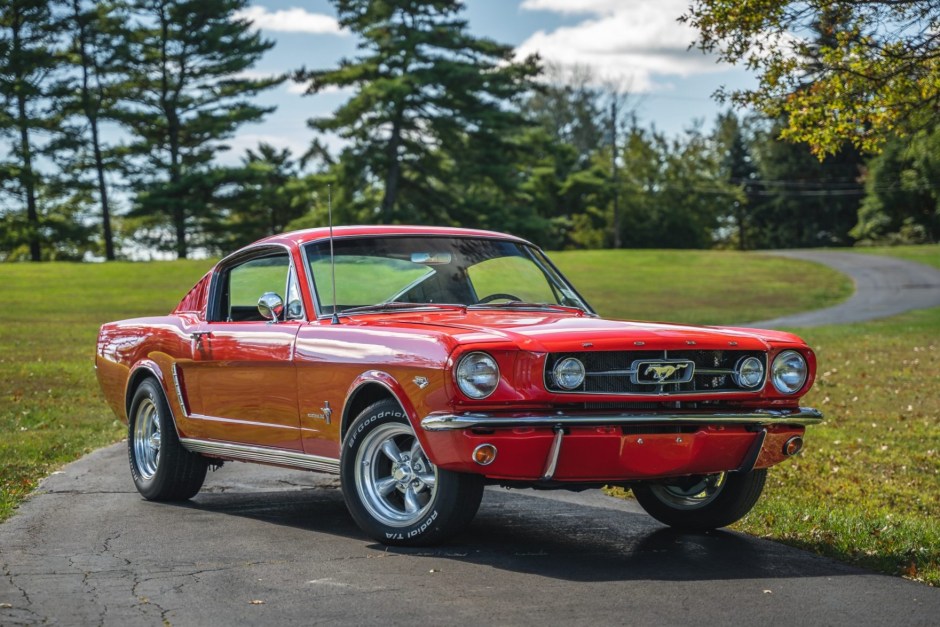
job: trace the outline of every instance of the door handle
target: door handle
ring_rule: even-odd
[[[201,341],[203,337],[212,337],[212,331],[202,331],[200,332],[194,332],[190,334],[191,338],[197,341],[197,342]]]

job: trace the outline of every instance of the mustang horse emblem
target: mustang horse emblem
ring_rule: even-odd
[[[690,363],[684,363],[680,364],[649,365],[644,372],[644,375],[648,375],[652,374],[654,380],[658,383],[663,383],[675,373],[688,367]]]

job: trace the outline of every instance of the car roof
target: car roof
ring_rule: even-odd
[[[527,243],[524,239],[511,235],[492,231],[461,228],[406,225],[356,225],[354,226],[334,226],[333,231],[334,238],[341,238],[357,236],[372,236],[387,235],[396,236],[409,235],[418,236],[422,235],[454,237],[465,237],[497,239]],[[271,243],[280,243],[285,244],[289,242],[299,245],[312,241],[329,238],[329,227],[319,227],[289,232],[268,237],[254,244]]]

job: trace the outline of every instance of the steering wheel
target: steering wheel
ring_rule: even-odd
[[[479,299],[478,304],[483,304],[491,302],[500,299],[504,299],[510,301],[517,301],[521,303],[522,299],[518,297],[511,294],[505,293],[494,293]]]

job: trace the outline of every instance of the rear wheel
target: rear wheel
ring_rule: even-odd
[[[371,537],[386,544],[411,546],[426,545],[443,541],[463,528],[472,520],[482,499],[483,477],[438,469],[425,454],[405,414],[394,401],[386,400],[375,403],[362,412],[351,426],[343,445],[341,464],[341,478],[343,493],[348,509],[359,526]]]
[[[634,496],[644,510],[659,521],[675,528],[693,530],[707,530],[729,525],[744,517],[753,507],[762,492],[766,478],[766,468],[746,473],[722,473],[678,479],[670,482],[644,483],[633,487]]]
[[[208,465],[204,458],[183,448],[176,433],[169,407],[160,385],[153,378],[148,378],[136,389],[128,417],[128,452],[131,474],[138,491],[146,499],[159,501],[186,500],[198,493],[205,479]]]

